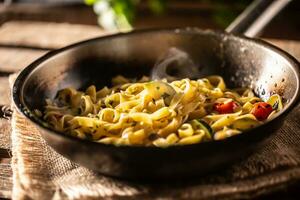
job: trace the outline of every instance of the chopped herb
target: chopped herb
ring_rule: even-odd
[[[108,104],[111,105],[113,104],[113,100],[109,100]]]
[[[86,138],[91,141],[93,141],[93,136],[89,133],[85,133]]]
[[[72,133],[71,131],[71,135],[77,137],[78,136],[78,132],[73,131]]]
[[[272,105],[268,104],[264,107],[268,108],[271,107],[271,106]]]
[[[279,105],[279,101],[276,101],[273,106],[272,105],[273,110],[277,110]]]
[[[162,99],[163,97],[164,99],[169,97],[171,95],[167,93],[165,93],[162,95]]]
[[[157,88],[155,89],[160,90],[160,87],[158,86],[155,87]]]
[[[70,95],[66,95],[65,99],[66,103],[69,103],[71,99],[71,96]]]
[[[137,124],[138,123],[134,121],[132,124],[132,126],[136,126]]]
[[[154,141],[154,140],[158,139],[158,135],[154,133],[151,133],[148,137],[148,138],[150,141]]]
[[[189,128],[185,126],[181,126],[180,129],[183,130],[187,130]]]
[[[78,126],[73,129],[79,129],[83,127],[79,125]]]

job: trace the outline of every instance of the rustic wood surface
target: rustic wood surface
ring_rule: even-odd
[[[38,57],[43,55],[46,51],[44,50],[40,50],[28,49],[20,48],[12,47],[14,48],[3,47],[2,48],[0,44],[0,72],[5,73],[12,73],[26,66],[31,62]],[[1,85],[4,85],[3,81],[7,81],[8,80],[2,78],[0,79]],[[0,90],[6,90],[6,88],[0,88]]]
[[[10,91],[8,85],[8,74],[20,70],[31,62],[47,52],[47,49],[56,49],[74,42],[101,35],[105,33],[99,28],[95,26],[62,24],[39,22],[9,22],[0,27],[0,105],[7,105],[11,102],[9,101]],[[9,151],[10,147],[10,122],[1,118],[0,123],[0,198],[10,198],[12,185],[12,171],[10,167],[10,155]],[[300,59],[300,41],[277,40],[267,39],[272,43],[287,51],[298,59]],[[19,31],[21,27],[23,31]]]

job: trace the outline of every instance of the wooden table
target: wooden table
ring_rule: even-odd
[[[56,49],[74,42],[105,34],[98,26],[82,25],[75,25],[40,22],[19,22],[18,21],[5,23],[0,29],[0,105],[10,105],[10,95],[8,83],[8,75],[18,71],[51,49]],[[11,130],[10,126],[10,122],[4,119],[0,119],[0,198],[10,198],[12,186],[12,171],[10,165],[11,156],[10,151],[10,134]],[[276,40],[269,39],[270,42],[284,49],[300,60],[300,41]],[[268,198],[276,199],[286,197],[290,197],[290,194],[296,194],[300,188],[300,184],[299,182],[289,188],[285,188],[277,193],[269,195]]]

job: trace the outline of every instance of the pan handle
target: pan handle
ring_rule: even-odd
[[[244,34],[245,36],[252,37],[258,36],[265,26],[271,21],[273,17],[277,15],[288,3],[292,1],[293,0],[255,0],[226,28],[226,32],[232,33],[235,34]]]
[[[11,119],[12,114],[13,112],[11,108],[9,107],[11,106],[5,105],[0,105],[0,118],[7,119],[7,120]]]

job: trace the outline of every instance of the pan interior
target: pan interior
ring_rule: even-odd
[[[71,86],[77,89],[83,89],[92,84],[96,85],[97,89],[110,84],[111,78],[117,75],[121,75],[132,78],[139,78],[145,75],[149,75],[152,68],[156,62],[172,48],[175,48],[187,53],[199,69],[201,76],[199,78],[209,75],[221,75],[225,80],[229,87],[251,87],[259,97],[265,99],[274,93],[280,94],[283,98],[285,102],[291,101],[297,91],[298,81],[296,73],[291,66],[292,64],[277,52],[270,50],[267,46],[259,44],[253,41],[222,33],[218,33],[210,31],[192,31],[188,30],[176,31],[161,31],[146,31],[90,40],[64,49],[49,57],[43,58],[40,61],[28,75],[23,85],[23,100],[25,104],[30,110],[34,109],[38,109],[42,110],[46,98],[54,98],[58,90]]]

